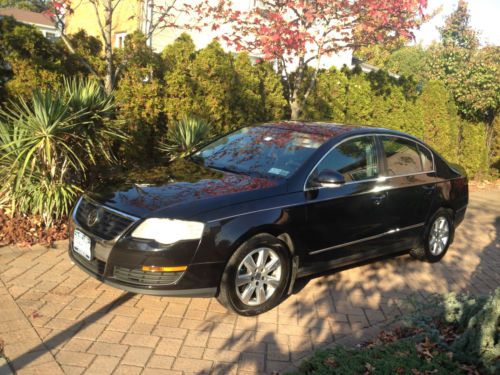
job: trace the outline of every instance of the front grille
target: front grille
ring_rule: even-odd
[[[93,260],[89,261],[75,252],[73,250],[73,253],[77,261],[83,266],[92,272],[96,274],[103,275],[105,270],[105,262],[103,262],[95,258]]]
[[[133,223],[133,220],[113,212],[102,206],[93,203],[83,198],[82,198],[76,212],[76,218],[78,222],[83,228],[105,240],[110,240],[116,238],[119,234],[123,233],[128,226]],[[88,225],[88,219],[89,213],[93,210],[97,210],[99,214],[99,218],[95,224],[91,226]]]
[[[146,272],[139,270],[130,269],[118,266],[114,266],[114,278],[121,281],[133,284],[140,285],[167,285],[175,283],[178,279],[182,276],[183,272]]]

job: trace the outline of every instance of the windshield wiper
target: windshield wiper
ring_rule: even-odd
[[[235,174],[244,174],[243,172],[238,170],[229,168],[224,166],[222,166],[210,165],[210,164],[206,166],[208,167],[217,170],[225,172],[227,172]]]
[[[193,154],[188,156],[188,159],[195,163],[199,165],[204,165],[204,158],[198,155]]]

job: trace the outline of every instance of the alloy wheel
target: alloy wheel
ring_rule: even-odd
[[[437,256],[441,254],[445,249],[448,243],[449,237],[449,224],[447,219],[443,216],[440,216],[433,222],[430,233],[429,246],[429,250],[433,256]]]
[[[281,261],[278,255],[273,249],[267,248],[258,248],[249,253],[238,266],[235,281],[236,293],[238,297],[244,304],[252,306],[258,306],[269,300],[280,284],[282,275],[282,266]]]

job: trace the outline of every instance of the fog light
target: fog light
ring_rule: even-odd
[[[181,272],[186,270],[188,266],[142,266],[142,271],[149,272]]]

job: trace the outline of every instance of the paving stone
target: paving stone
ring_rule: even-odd
[[[112,356],[121,358],[127,350],[128,346],[126,345],[110,343],[99,342],[95,342],[86,352],[98,355]]]
[[[172,338],[183,339],[187,334],[188,330],[183,328],[170,327],[158,325],[152,330],[152,335],[156,336]]]
[[[173,365],[173,370],[180,370],[185,372],[189,372],[202,373],[202,372],[209,373],[212,367],[213,361],[198,359],[176,358]]]
[[[86,352],[89,347],[93,344],[93,341],[89,340],[82,339],[74,337],[70,340],[64,346],[64,350],[66,350],[76,352]]]
[[[148,363],[147,362],[147,367],[163,369],[171,369],[173,363],[175,359],[175,357],[174,356],[170,356],[160,355],[154,354],[156,355],[151,356]]]
[[[159,340],[159,337],[149,335],[135,334],[126,334],[126,335],[122,341],[123,344],[138,346],[142,346],[146,347],[155,348]]]
[[[113,375],[138,375],[144,370],[142,369],[144,368],[135,366],[125,365],[122,364],[117,367],[113,373]]]
[[[130,348],[125,355],[121,361],[122,364],[131,365],[140,367],[144,367],[146,363],[152,354],[153,350],[149,348],[139,347],[130,347]]]
[[[177,356],[181,347],[184,341],[177,339],[162,338],[155,350],[155,354],[170,356]]]
[[[56,360],[62,365],[68,365],[86,367],[90,364],[95,357],[95,355],[87,353],[75,352],[71,351],[61,350],[56,354]]]
[[[117,331],[123,332],[127,332],[134,322],[135,319],[130,317],[121,316],[117,316],[112,319],[110,324],[107,327],[107,329]]]
[[[125,333],[116,331],[104,330],[101,334],[97,339],[97,341],[111,343],[117,343],[121,342],[121,341],[125,335]]]
[[[119,358],[108,356],[98,356],[84,374],[92,374],[101,375],[112,374],[119,362]]]

